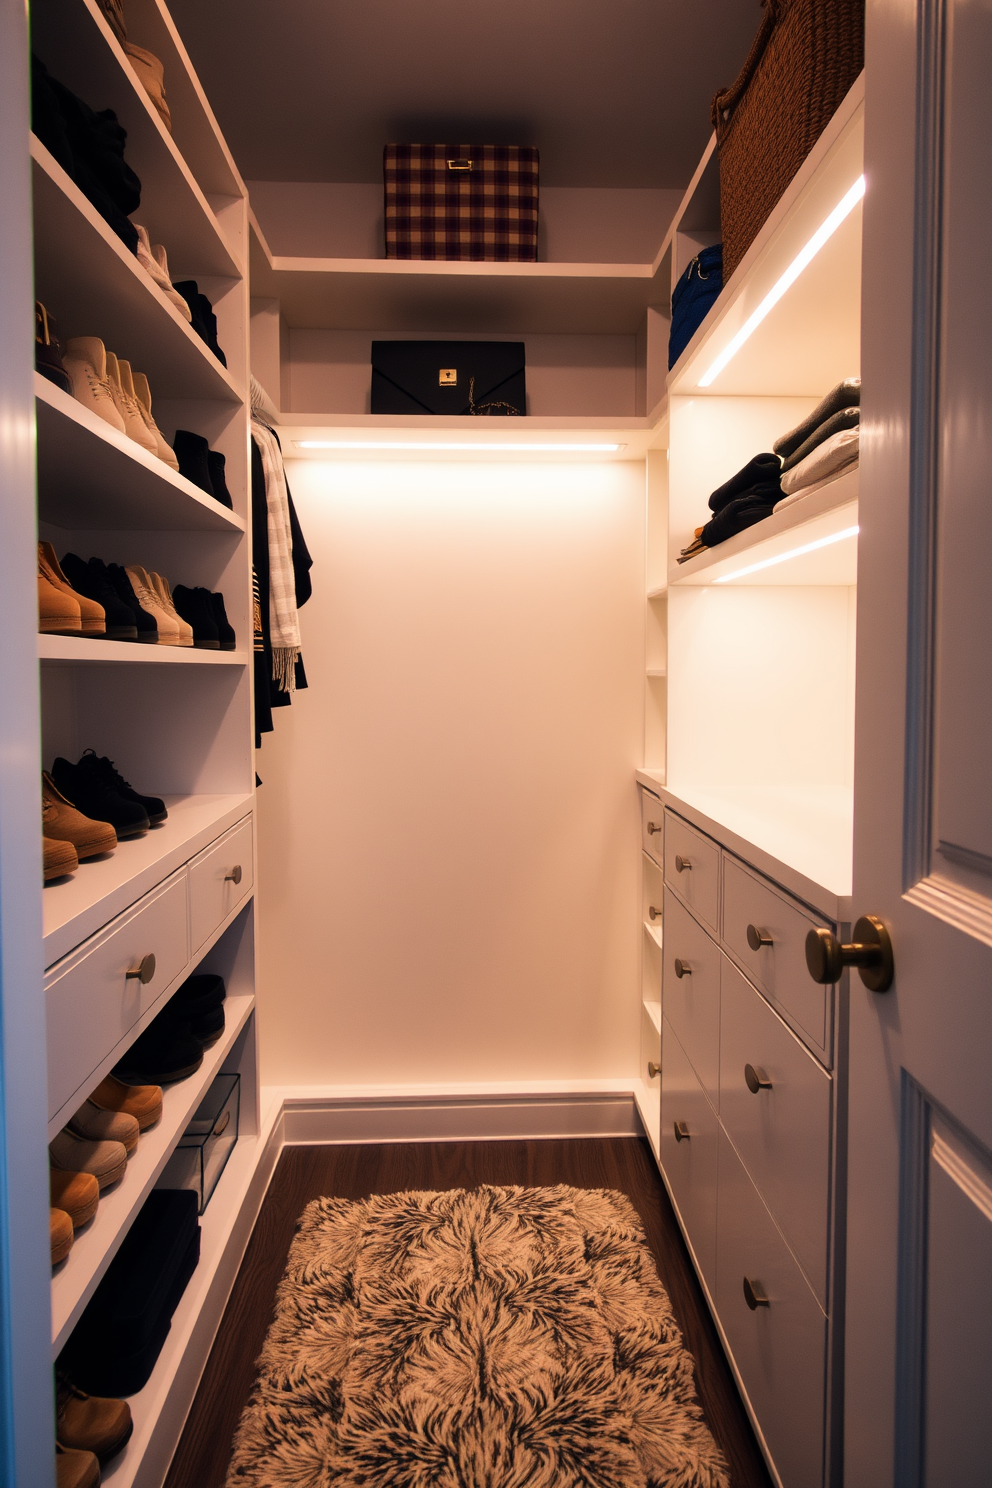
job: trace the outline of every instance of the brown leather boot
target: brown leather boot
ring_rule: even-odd
[[[60,1374],[57,1383],[56,1433],[58,1444],[64,1448],[92,1453],[102,1466],[122,1449],[131,1436],[133,1424],[129,1406],[123,1400],[90,1396],[76,1387],[66,1376]]]
[[[137,1120],[140,1131],[145,1131],[160,1119],[163,1107],[163,1096],[161,1087],[156,1085],[128,1085],[112,1075],[108,1075],[90,1095],[89,1099],[96,1106],[104,1110],[122,1112],[132,1116]]]
[[[115,850],[117,844],[116,832],[111,824],[90,818],[79,811],[59,792],[49,772],[42,771],[42,814],[43,836],[48,839],[70,843],[79,859],[85,859]],[[62,872],[71,871],[63,867]]]
[[[94,1218],[99,1202],[99,1184],[97,1178],[91,1173],[64,1171],[50,1168],[50,1203],[56,1209],[64,1211],[69,1217],[75,1230],[81,1227]]]
[[[60,1444],[56,1443],[56,1488],[98,1488],[101,1478],[98,1458],[91,1452],[63,1448]]]
[[[69,1215],[59,1208],[51,1207],[50,1212],[50,1239],[51,1263],[53,1267],[62,1262],[68,1255],[73,1243],[73,1225]]]

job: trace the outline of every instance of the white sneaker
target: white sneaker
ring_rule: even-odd
[[[137,565],[127,565],[125,569],[141,607],[154,617],[158,630],[158,644],[176,646],[180,644],[179,622],[167,612],[152,585],[149,576],[144,569]]]
[[[155,442],[141,418],[136,399],[125,390],[120,376],[119,363],[114,353],[108,351],[106,355],[107,377],[110,384],[115,403],[123,420],[125,433],[149,453],[157,454]]]
[[[162,576],[149,570],[148,577],[154,591],[166,613],[174,619],[179,627],[179,646],[191,648],[194,644],[193,627],[180,616],[175,607],[168,581]]]
[[[129,368],[133,391],[146,427],[155,440],[157,454],[169,467],[178,473],[179,469],[179,460],[159,429],[152,415],[152,403],[150,389],[147,378],[143,373],[134,372]]]
[[[191,322],[191,312],[187,303],[179,293],[173,288],[167,262],[166,251],[163,245],[151,245],[147,229],[138,224],[134,224],[139,238],[136,254],[138,261],[149,276],[187,322]]]
[[[125,433],[124,419],[118,410],[113,391],[107,376],[107,355],[102,341],[95,337],[86,336],[70,338],[67,342],[63,354],[63,362],[70,377],[73,397],[120,432]]]

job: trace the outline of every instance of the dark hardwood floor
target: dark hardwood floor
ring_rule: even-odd
[[[291,1147],[284,1149],[257,1222],[166,1483],[166,1488],[223,1488],[232,1437],[254,1379],[254,1364],[269,1326],[276,1287],[283,1272],[297,1218],[310,1200],[323,1195],[354,1198],[409,1189],[471,1188],[479,1184],[542,1186],[562,1183],[578,1187],[615,1189],[627,1194],[638,1211],[685,1342],[696,1363],[697,1388],[708,1424],[730,1464],[732,1488],[770,1488],[770,1479],[751,1430],[650,1150],[642,1138]]]

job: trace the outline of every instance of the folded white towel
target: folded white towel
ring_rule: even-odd
[[[856,463],[859,457],[859,428],[842,430],[828,438],[797,465],[782,475],[781,486],[786,495],[785,499],[776,504],[775,511],[779,510],[807,488],[839,474],[847,467]]]

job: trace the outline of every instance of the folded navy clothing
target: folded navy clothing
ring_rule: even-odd
[[[780,489],[777,485],[760,494],[753,492],[749,495],[736,498],[729,503],[702,528],[699,540],[706,548],[712,548],[767,517],[773,512],[776,501],[781,500]]]
[[[791,430],[779,437],[773,444],[773,450],[785,460],[790,456],[829,418],[843,409],[859,405],[861,386],[860,377],[845,379],[836,385],[811,412],[807,417]]]
[[[854,406],[840,410],[823,421],[795,451],[784,460],[782,467],[783,473],[792,469],[834,434],[859,426],[860,420],[860,407]]]
[[[758,483],[773,482],[777,485],[782,466],[779,455],[769,452],[764,452],[755,456],[739,471],[710,495],[708,505],[714,513],[721,511],[732,499],[746,493]]]

